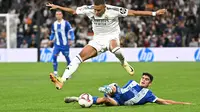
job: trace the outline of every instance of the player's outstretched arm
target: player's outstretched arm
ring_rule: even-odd
[[[143,11],[129,10],[128,12],[128,16],[156,16],[163,15],[167,13],[167,10],[165,9],[161,9],[159,10],[155,11],[157,12],[147,11]]]
[[[192,104],[188,102],[181,102],[170,100],[169,100],[158,98],[156,101],[156,103],[161,104],[166,104],[164,105],[171,104]]]
[[[60,6],[59,5],[55,5],[50,3],[47,3],[46,6],[51,8],[50,9],[50,10],[53,9],[59,9],[67,12],[74,15],[75,13],[76,15],[76,11],[74,9]]]

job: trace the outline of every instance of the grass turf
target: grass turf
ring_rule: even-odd
[[[200,97],[199,99],[200,91],[199,83],[200,67],[200,63],[189,62],[185,62],[175,63],[169,62],[165,63],[158,62],[154,63],[130,63],[136,68],[136,74],[132,77],[128,75],[119,63],[83,63],[75,74],[74,73],[72,79],[66,82],[62,90],[56,90],[54,86],[49,79],[49,74],[52,70],[52,66],[51,63],[0,63],[0,112],[37,112],[100,112],[104,111],[109,112],[127,112],[125,111],[150,112],[199,112],[200,108]],[[103,94],[99,93],[97,89],[100,86],[114,82],[118,83],[121,86],[125,84],[128,80],[133,79],[139,82],[142,72],[151,72],[154,76],[154,80],[153,84],[150,88],[157,97],[175,100],[179,101],[183,101],[192,102],[194,105],[166,105],[168,106],[153,104],[148,104],[141,106],[129,106],[111,107],[107,107],[100,105],[96,106],[94,105],[90,108],[82,108],[76,103],[66,104],[62,101],[65,96],[78,96],[82,93],[89,93],[95,96],[103,96]],[[63,72],[65,67],[65,63],[59,63],[59,73]]]

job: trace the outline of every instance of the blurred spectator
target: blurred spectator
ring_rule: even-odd
[[[128,42],[127,47],[132,47],[136,48],[137,47],[137,43],[135,42],[134,38],[130,38],[132,39],[129,39],[129,44]]]
[[[81,38],[77,40],[76,43],[75,47],[84,47],[87,43],[87,41],[83,38]]]
[[[42,40],[40,46],[41,48],[45,48],[49,47],[49,38],[47,34],[46,34]]]
[[[169,41],[167,45],[167,47],[176,47],[175,39],[171,37],[170,36]]]
[[[198,47],[200,47],[200,38],[198,38]]]
[[[195,38],[192,38],[192,40],[189,44],[189,47],[198,47],[198,43],[199,45],[198,41],[195,40]]]
[[[32,39],[31,44],[29,44],[28,48],[36,48],[37,46],[36,42],[37,41],[33,40]]]
[[[150,39],[150,47],[157,47],[157,38],[154,34]]]
[[[87,32],[85,30],[81,29],[80,28],[78,35],[77,33],[77,37],[79,37],[76,41],[75,47],[84,47],[87,43],[87,38],[86,40],[87,36]]]
[[[1,38],[0,39],[0,48],[6,48],[6,43],[5,39]]]
[[[28,48],[28,44],[26,40],[23,40],[22,45],[21,43],[20,48]]]
[[[168,9],[168,13],[166,16],[148,17],[128,17],[119,19],[120,23],[121,31],[120,43],[122,47],[189,47],[195,43],[194,39],[190,38],[200,33],[200,15],[200,4],[196,4],[197,2],[193,0],[106,0],[107,4],[115,5],[135,10],[147,10],[154,11],[158,9],[164,8]],[[41,21],[41,33],[40,38],[41,42],[40,47],[49,47],[47,44],[48,38],[44,36],[51,33],[50,32],[51,25],[55,19],[54,15],[55,11],[50,10],[49,11],[47,7],[43,7],[43,5],[47,0],[39,1],[41,0],[1,0],[0,5],[0,13],[4,13],[8,12],[17,13],[20,21],[18,27],[17,40],[18,44],[17,48],[24,44],[24,39],[28,45],[35,46],[34,42],[36,37],[35,36],[37,32],[37,16],[36,12],[41,12],[40,23]],[[84,47],[93,36],[92,30],[92,26],[88,18],[84,16],[73,16],[66,13],[65,14],[66,19],[72,24],[75,32],[75,43],[71,46],[76,47]],[[75,8],[82,5],[91,5],[93,0],[48,0],[52,3],[68,7]],[[1,38],[6,37],[5,33]],[[2,24],[5,21],[0,21]],[[1,24],[0,25],[1,29]]]

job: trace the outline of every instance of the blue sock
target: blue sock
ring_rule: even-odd
[[[57,71],[58,66],[57,57],[58,56],[53,55],[53,67],[54,71]]]
[[[96,104],[98,97],[94,96],[93,97],[93,104]]]
[[[71,62],[70,58],[68,57],[70,56],[65,56],[67,63],[68,66]]]

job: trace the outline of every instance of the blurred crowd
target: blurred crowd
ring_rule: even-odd
[[[151,17],[132,17],[120,18],[120,25],[121,31],[120,35],[121,47],[196,47],[200,46],[200,7],[199,0],[106,0],[107,4],[119,6],[135,10],[144,10],[155,11],[162,8],[166,8],[168,11],[167,15],[163,16]],[[45,8],[45,3],[50,2],[59,5],[69,7],[76,9],[77,6],[88,5],[92,5],[92,0],[27,0],[0,0],[0,13],[6,13],[17,14],[19,18],[15,18],[18,25],[17,32],[17,48],[34,48],[38,46],[37,41],[40,41],[40,47],[52,47],[48,44],[49,42],[49,36],[51,32],[51,25],[55,20],[55,11],[49,10],[46,6]],[[65,13],[64,14],[65,19],[71,23],[75,33],[75,41],[71,43],[70,47],[82,47],[86,45],[93,37],[91,22],[89,20],[86,16],[76,16]],[[0,20],[0,48],[6,47],[5,20]],[[39,15],[39,20],[41,24],[40,28],[38,28],[37,23],[37,16]],[[38,29],[40,30],[40,39],[36,40]]]

